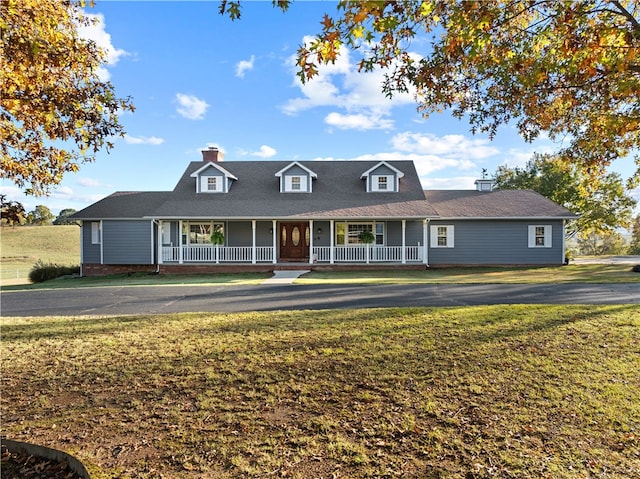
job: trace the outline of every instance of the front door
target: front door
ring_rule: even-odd
[[[279,240],[280,248],[280,261],[287,261],[296,262],[309,261],[310,232],[308,223],[302,222],[293,222],[291,223],[281,223],[279,228],[280,236]]]

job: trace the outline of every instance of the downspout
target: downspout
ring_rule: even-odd
[[[80,227],[80,277],[84,277],[83,272],[84,249],[84,225],[85,221],[75,223]]]
[[[155,274],[159,274],[160,270],[160,264],[159,260],[162,253],[161,248],[162,248],[161,239],[160,223],[157,219],[152,219],[152,229],[151,233],[152,239],[152,245],[153,243],[153,224],[158,226],[157,232],[158,231],[157,237],[155,261],[154,262],[156,267],[154,273]]]
[[[429,268],[429,262],[428,258],[429,250],[429,241],[428,235],[430,218],[426,218],[423,223],[423,247],[424,257],[423,261],[426,267]]]

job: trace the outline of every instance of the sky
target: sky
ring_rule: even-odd
[[[114,139],[115,147],[108,153],[100,151],[94,163],[83,164],[78,172],[67,175],[48,197],[28,197],[10,182],[2,180],[0,190],[8,199],[21,202],[28,213],[38,205],[46,205],[56,216],[63,208],[81,209],[116,191],[171,191],[189,162],[201,160],[201,150],[214,145],[224,152],[224,161],[245,160],[311,161],[316,160],[413,160],[425,189],[474,189],[474,181],[482,176],[483,168],[491,175],[501,165],[524,166],[534,152],[547,153],[560,147],[544,136],[533,143],[525,143],[511,124],[501,127],[493,140],[482,134],[471,135],[469,125],[444,112],[423,119],[411,94],[395,95],[391,100],[381,93],[383,70],[365,74],[356,71],[360,52],[344,49],[336,64],[320,68],[320,75],[303,86],[296,76],[295,58],[298,47],[320,32],[323,15],[336,13],[336,2],[294,0],[286,14],[271,6],[271,1],[243,1],[242,19],[235,21],[218,14],[219,1],[96,1],[96,6],[85,11],[97,17],[98,23],[80,34],[94,40],[108,52],[108,62],[99,72],[102,79],[111,81],[119,98],[131,96],[136,110],[119,117],[127,136]],[[627,179],[636,170],[631,158],[615,161],[613,169]],[[418,38],[411,48],[422,48]],[[640,191],[632,192],[636,199],[640,199]]]

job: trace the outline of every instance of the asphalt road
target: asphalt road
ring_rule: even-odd
[[[630,284],[504,284],[450,285],[374,285],[370,286],[318,285],[182,286],[143,287],[112,287],[2,292],[0,296],[0,311],[3,316],[96,315],[140,314],[190,312],[233,312],[271,310],[430,306],[461,306],[503,304],[640,304],[640,283]]]

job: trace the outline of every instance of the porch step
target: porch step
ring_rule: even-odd
[[[262,284],[292,284],[295,279],[302,275],[310,272],[310,270],[274,270],[274,276],[262,282]]]

